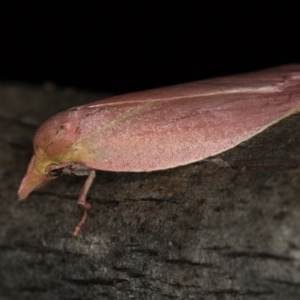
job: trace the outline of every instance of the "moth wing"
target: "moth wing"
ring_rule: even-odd
[[[82,107],[79,128],[81,135],[74,147],[80,149],[78,159],[90,168],[114,171],[150,171],[175,167],[201,160],[229,149],[246,140],[283,118],[299,110],[300,106],[300,67],[296,65],[291,65],[260,72],[195,82],[176,86],[124,95],[93,103]]]

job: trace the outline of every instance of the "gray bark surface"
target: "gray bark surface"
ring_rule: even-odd
[[[99,99],[99,94],[68,89],[60,90],[48,84],[42,87],[34,87],[18,84],[1,84],[0,89],[0,174],[1,178],[0,243],[0,299],[73,299],[248,299],[300,299],[300,113],[289,117],[235,148],[216,156],[197,163],[173,169],[148,173],[122,173],[98,172],[88,196],[92,206],[87,222],[78,237],[72,237],[71,232],[82,214],[76,205],[77,197],[86,177],[62,176],[41,190],[32,193],[26,202],[18,203],[16,194],[32,153],[32,139],[37,128],[43,120],[63,109]]]

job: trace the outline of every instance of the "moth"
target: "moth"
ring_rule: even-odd
[[[254,136],[278,121],[300,110],[300,65],[286,65],[252,73],[209,79],[122,95],[71,108],[52,117],[43,123],[36,133],[33,143],[34,153],[18,192],[19,200],[24,200],[33,191],[62,174],[72,174],[87,177],[77,202],[83,213],[81,220],[75,228],[73,235],[77,235],[85,222],[91,205],[86,199],[88,191],[95,177],[95,170],[102,170],[122,172],[146,172],[171,168],[192,163],[223,152]]]

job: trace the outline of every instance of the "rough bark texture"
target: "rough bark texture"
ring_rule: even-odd
[[[57,90],[49,85],[39,88],[13,84],[1,84],[0,89],[1,108],[0,113],[0,170],[1,182],[0,239],[0,299],[181,299],[300,299],[300,114],[289,117],[248,141],[227,152],[204,161],[170,170],[148,173],[119,173],[99,172],[89,194],[89,198],[93,206],[87,222],[79,236],[75,238],[70,234],[81,215],[75,204],[85,178],[63,176],[45,188],[32,194],[26,202],[18,203],[16,193],[32,153],[32,138],[39,124],[49,116],[62,109],[101,98],[96,94],[71,90]]]

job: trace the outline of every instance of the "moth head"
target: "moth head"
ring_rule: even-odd
[[[76,107],[65,112],[56,115],[44,122],[35,134],[33,146],[34,146],[34,154],[28,166],[27,172],[22,181],[18,192],[19,200],[24,200],[33,191],[43,186],[53,179],[60,175],[66,168],[64,163],[70,156],[71,160],[74,156],[73,148],[71,147],[76,139],[77,121],[76,114],[78,110]]]

